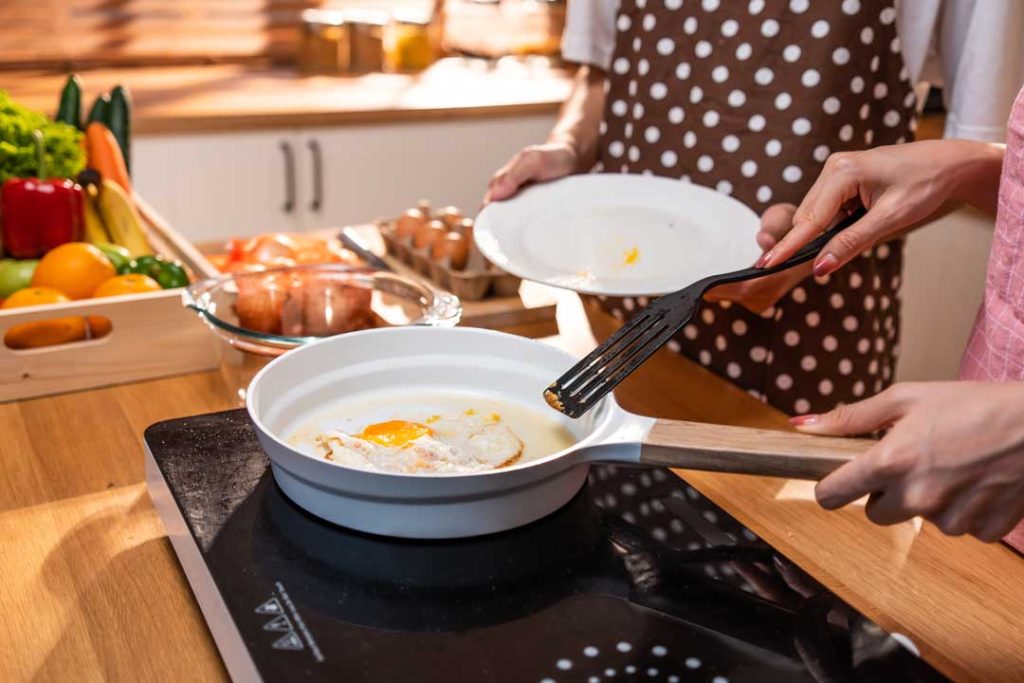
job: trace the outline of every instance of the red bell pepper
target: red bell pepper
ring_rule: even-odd
[[[21,259],[38,258],[51,249],[64,243],[81,240],[83,229],[83,201],[81,189],[72,179],[45,179],[45,168],[41,133],[36,131],[37,152],[39,159],[39,178],[16,178],[7,180],[0,191],[0,219],[2,223],[3,248],[11,256]]]

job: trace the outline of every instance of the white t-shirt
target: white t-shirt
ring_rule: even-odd
[[[1016,95],[1024,81],[1024,0],[896,0],[898,30],[905,63],[913,82],[943,86],[947,114],[945,136],[990,141],[1004,141],[1007,118]],[[569,0],[562,52],[565,60],[592,65],[607,71],[613,57],[618,0]]]

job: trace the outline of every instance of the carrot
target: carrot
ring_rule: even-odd
[[[112,132],[102,123],[95,121],[86,126],[86,136],[87,165],[100,173],[101,177],[110,179],[119,185],[131,196],[131,184],[124,159],[118,143]]]

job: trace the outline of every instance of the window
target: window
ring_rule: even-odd
[[[1,0],[0,5],[0,69],[43,68],[69,70],[92,66],[219,62],[256,60],[291,61],[299,35],[297,28],[302,9],[325,5],[324,0]]]

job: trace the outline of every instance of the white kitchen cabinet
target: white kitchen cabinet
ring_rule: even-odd
[[[296,132],[289,130],[264,132],[203,134],[179,136],[140,137],[135,141],[133,179],[137,191],[143,196],[182,233],[196,241],[275,230],[301,230],[303,215],[298,202],[298,166],[300,162]]]
[[[553,115],[530,116],[427,121],[408,123],[276,130],[240,133],[216,133],[138,137],[135,142],[133,175],[136,189],[184,235],[196,242],[277,230],[312,230],[361,222],[398,213],[424,198],[438,205],[455,204],[470,213],[476,211],[490,175],[519,148],[543,140],[555,120]]]
[[[553,124],[553,116],[441,121],[413,125],[403,124],[303,130],[300,145],[303,152],[312,156],[312,148],[319,147],[323,172],[322,205],[318,211],[311,208],[315,184],[313,160],[301,169],[302,187],[310,191],[302,198],[307,214],[307,226],[328,227],[393,215],[426,198],[437,206],[456,205],[472,215],[477,210],[491,174],[521,147],[543,141]]]

